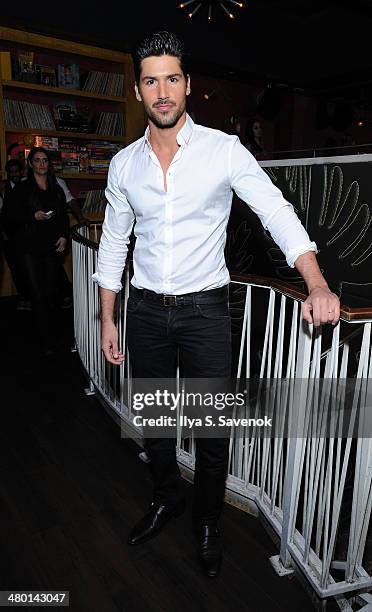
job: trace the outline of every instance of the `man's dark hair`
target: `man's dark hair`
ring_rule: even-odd
[[[23,166],[20,160],[15,158],[14,158],[7,161],[5,167],[6,173],[12,167],[13,167],[17,166],[22,173],[23,167]]]
[[[154,33],[138,42],[132,52],[136,84],[138,83],[140,78],[142,60],[148,57],[155,56],[170,55],[178,58],[183,72],[186,77],[187,71],[185,63],[185,52],[183,42],[173,33],[165,31],[161,31]]]

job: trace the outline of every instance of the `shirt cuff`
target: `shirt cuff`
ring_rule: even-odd
[[[99,273],[97,272],[92,275],[92,280],[96,283],[101,287],[116,292],[114,293],[118,293],[122,288],[122,284],[119,282],[118,284],[115,280],[111,280],[103,279],[101,278]]]
[[[317,246],[315,242],[309,242],[300,246],[290,250],[286,255],[286,259],[289,266],[293,268],[295,267],[295,262],[298,257],[303,254],[310,251],[318,253]]]

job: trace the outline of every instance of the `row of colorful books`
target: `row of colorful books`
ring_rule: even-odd
[[[112,157],[122,148],[117,144],[104,141],[95,141],[81,142],[71,139],[56,138],[41,136],[35,136],[35,142],[36,146],[41,146],[49,151],[53,161],[53,166],[56,173],[87,173],[106,174]]]

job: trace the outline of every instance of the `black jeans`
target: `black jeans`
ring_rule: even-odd
[[[134,289],[128,301],[127,314],[128,345],[133,371],[133,376],[137,378],[174,378],[178,351],[184,377],[192,378],[205,377],[231,377],[231,323],[228,305],[228,287],[219,289],[196,294],[184,304],[166,306],[157,301],[146,299],[140,291]],[[193,518],[195,522],[210,522],[218,519],[222,509],[228,465],[229,440],[225,438],[196,438],[196,460],[195,464]],[[180,473],[176,458],[175,439],[155,438],[146,438],[145,449],[151,461],[149,465],[153,480],[154,488],[153,500],[159,503],[172,505],[179,500]]]

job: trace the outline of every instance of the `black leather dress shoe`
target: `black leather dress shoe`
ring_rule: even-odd
[[[151,503],[149,512],[137,523],[131,532],[127,544],[134,545],[147,541],[159,533],[167,522],[172,518],[178,517],[185,511],[186,503],[183,497],[176,505],[171,507],[159,504],[155,502]]]
[[[217,577],[220,570],[222,559],[222,553],[220,536],[220,532],[217,525],[203,524],[196,529],[196,535],[198,542],[198,555],[199,561],[206,575],[211,578]]]

